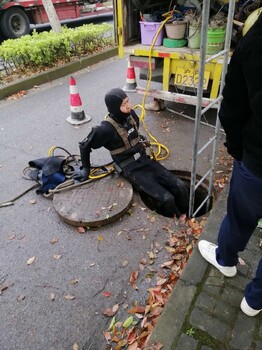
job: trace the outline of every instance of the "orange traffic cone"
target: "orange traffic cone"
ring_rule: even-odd
[[[135,71],[134,67],[131,64],[130,60],[128,60],[127,76],[126,80],[126,84],[123,88],[124,91],[129,92],[136,92],[136,87],[137,87]]]
[[[75,125],[79,125],[89,121],[91,120],[91,117],[85,114],[84,110],[83,110],[81,98],[78,92],[78,90],[75,79],[71,76],[70,79],[70,102],[71,116],[67,118],[67,121],[71,124]]]

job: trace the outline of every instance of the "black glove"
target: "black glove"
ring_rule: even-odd
[[[83,168],[75,170],[73,175],[72,178],[80,182],[86,181],[89,177],[90,172],[90,168],[84,167]]]

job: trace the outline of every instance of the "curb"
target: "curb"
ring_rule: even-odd
[[[32,88],[36,85],[47,83],[75,72],[102,61],[103,61],[118,55],[118,48],[114,47],[99,53],[97,53],[92,55],[70,63],[57,67],[48,70],[24,79],[20,79],[15,82],[10,83],[0,87],[0,101],[11,95],[16,93],[22,90],[28,90]]]
[[[156,343],[163,345],[163,350],[177,349],[175,348],[174,343],[182,333],[182,328],[187,317],[190,312],[191,306],[199,290],[201,283],[209,265],[200,255],[196,246],[181,276],[172,292],[156,325],[151,334],[148,345],[146,349],[151,350],[151,346]],[[221,221],[225,214],[225,205],[228,194],[229,186],[228,184],[220,194],[214,208],[212,209],[205,228],[201,238],[213,241],[216,237]]]

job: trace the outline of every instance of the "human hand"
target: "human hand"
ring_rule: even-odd
[[[89,168],[85,167],[81,168],[83,169],[77,169],[74,173],[72,177],[75,181],[76,180],[80,182],[83,182],[87,180],[89,178],[90,170]]]

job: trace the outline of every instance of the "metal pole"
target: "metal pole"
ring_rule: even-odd
[[[192,160],[191,175],[190,192],[189,205],[189,216],[192,217],[194,210],[195,189],[196,175],[196,164],[198,149],[199,134],[201,117],[201,113],[203,92],[203,88],[204,74],[206,53],[207,37],[208,24],[209,20],[210,6],[210,0],[204,0],[203,3],[202,15],[201,36],[200,54],[199,77],[197,91],[197,100],[195,116],[195,126],[194,131],[193,150]]]
[[[221,78],[220,88],[220,92],[221,94],[225,83],[225,77],[227,70],[229,55],[229,54],[231,43],[232,32],[234,15],[235,7],[235,0],[230,0],[229,4],[227,25],[226,30],[225,43],[225,47],[226,51],[224,55],[223,66]]]

